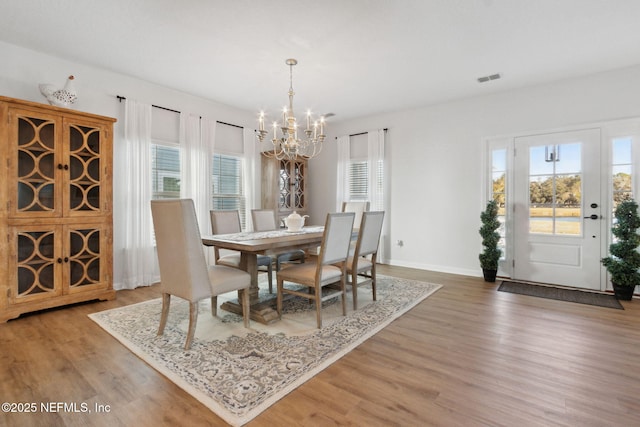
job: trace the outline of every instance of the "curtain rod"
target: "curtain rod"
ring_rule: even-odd
[[[172,112],[179,114],[181,114],[181,112],[177,110],[172,109],[165,107],[154,105],[152,105],[152,107]],[[244,127],[239,125],[232,124],[216,120],[216,124],[217,123],[234,127],[242,129],[244,129]],[[121,102],[126,99],[126,97],[118,95],[115,97]],[[199,117],[202,118],[202,116]]]
[[[172,109],[165,107],[154,105],[152,105],[152,107],[168,111],[180,114],[181,112],[177,110]],[[126,100],[126,97],[125,97],[118,95],[117,94],[117,99],[121,102],[124,100]]]
[[[243,129],[245,128],[242,126],[233,124],[220,121],[216,121],[216,123],[222,124],[238,128]]]
[[[367,134],[369,132],[359,132],[361,133],[357,133],[348,135],[350,137],[356,136],[363,135]],[[384,128],[383,131],[386,132],[388,131],[388,128]],[[335,137],[336,140],[339,137]]]

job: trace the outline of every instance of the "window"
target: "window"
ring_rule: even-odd
[[[176,199],[180,197],[180,150],[176,147],[167,146],[154,143],[151,144],[152,172],[152,199]]]
[[[377,181],[375,186],[371,190],[369,187],[369,166],[367,160],[350,160],[348,171],[348,177],[350,201],[367,201],[378,200],[378,206],[370,205],[370,210],[384,210],[384,170],[382,161],[379,162],[378,166]],[[376,192],[377,197],[374,198],[369,192],[370,190]]]
[[[348,174],[350,201],[365,201],[369,200],[368,193],[368,164],[366,160],[362,161],[351,161],[349,165]]]
[[[625,137],[623,138],[617,138],[612,140],[612,181],[613,209],[615,209],[620,202],[629,198],[633,197],[632,186],[632,137]]]
[[[176,112],[160,108],[152,108],[152,115],[151,138],[152,136],[151,147],[152,199],[175,199],[180,198],[180,179],[181,165],[179,143],[179,120],[180,116]]]
[[[506,229],[505,225],[506,221],[506,158],[507,148],[499,148],[491,151],[491,198],[498,203],[498,219],[501,225],[498,231],[500,238],[498,246],[502,251],[502,257],[504,260],[506,253]]]
[[[584,178],[583,157],[585,149],[582,142],[546,145],[529,146],[529,210],[530,214],[529,229],[530,233],[579,236],[583,234],[582,193],[582,183]]]
[[[214,154],[213,158],[212,185],[212,205],[214,210],[239,210],[243,228],[246,223],[246,204],[243,192],[242,157],[219,154]]]

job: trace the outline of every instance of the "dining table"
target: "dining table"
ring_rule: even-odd
[[[207,235],[202,235],[202,243],[206,246],[210,246],[228,250],[239,251],[241,255],[240,260],[240,268],[248,272],[251,276],[250,294],[251,319],[264,324],[275,322],[279,317],[274,307],[275,295],[260,298],[258,282],[258,270],[257,259],[258,255],[275,255],[297,249],[306,250],[316,248],[321,244],[324,230],[324,226],[305,226],[299,230],[293,231],[286,229],[256,232],[243,232],[227,234]],[[242,315],[242,309],[239,299],[225,302],[221,305],[222,309]]]

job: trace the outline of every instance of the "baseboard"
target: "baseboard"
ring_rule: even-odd
[[[412,268],[429,271],[461,275],[473,277],[483,277],[481,269],[475,270],[471,269],[455,268],[448,267],[439,265],[435,265],[418,263],[414,263],[398,260],[393,260],[393,259],[388,262],[389,265],[403,267]]]

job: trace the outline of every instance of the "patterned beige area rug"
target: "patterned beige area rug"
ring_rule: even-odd
[[[323,328],[316,329],[315,308],[309,305],[308,300],[295,297],[287,301],[282,319],[266,326],[252,320],[250,329],[243,328],[242,317],[219,309],[217,318],[211,316],[209,300],[201,302],[195,338],[189,352],[183,349],[188,321],[188,303],[178,298],[172,298],[170,313],[164,335],[156,336],[161,309],[161,298],[88,315],[99,325],[142,359],[232,425],[237,426],[245,424],[288,393],[327,367],[439,289],[441,285],[378,275],[377,301],[372,301],[371,288],[363,285],[358,291],[359,310],[353,311],[349,289],[347,302],[348,312],[346,317],[341,316],[341,305],[338,298],[323,302]],[[267,291],[262,291],[264,275],[261,275],[261,296]],[[219,304],[225,301],[219,297]]]

